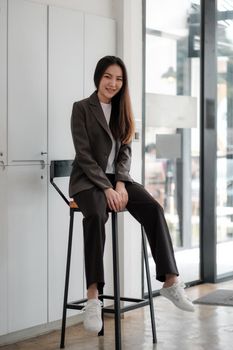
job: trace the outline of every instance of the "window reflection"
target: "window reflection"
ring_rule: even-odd
[[[200,152],[199,147],[200,132],[198,123],[196,128],[186,128],[178,126],[168,127],[155,127],[156,123],[145,117],[146,132],[145,139],[145,186],[154,198],[163,206],[176,252],[176,257],[180,271],[186,281],[199,279],[199,156]],[[172,96],[182,95],[196,97],[199,101],[200,69],[199,59],[200,51],[200,2],[187,0],[163,0],[146,0],[146,94],[145,99],[147,104],[147,94],[158,94]],[[158,158],[157,139],[160,134],[180,134],[181,140],[181,158]],[[156,118],[156,106],[154,106],[155,113],[153,118]],[[196,117],[199,121],[198,111]]]

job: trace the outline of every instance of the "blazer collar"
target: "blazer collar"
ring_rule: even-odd
[[[93,113],[97,120],[104,129],[108,134],[110,137],[111,138],[110,134],[110,130],[105,117],[99,100],[97,95],[97,91],[95,91],[89,98],[89,100],[90,106],[93,112]]]

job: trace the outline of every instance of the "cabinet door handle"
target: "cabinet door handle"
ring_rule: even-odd
[[[44,169],[45,167],[45,160],[41,159],[43,160],[12,160],[12,162],[17,163],[26,163],[30,162],[39,163],[41,164],[41,168]]]
[[[46,152],[41,152],[41,155],[45,155],[49,153]]]

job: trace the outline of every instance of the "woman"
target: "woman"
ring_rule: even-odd
[[[124,64],[120,58],[113,56],[106,56],[99,60],[95,69],[94,78],[96,90],[90,97],[78,102],[74,103],[71,120],[71,128],[76,154],[70,179],[69,194],[77,203],[84,216],[83,222],[84,232],[85,267],[87,286],[87,302],[84,315],[84,327],[90,331],[99,332],[102,326],[101,313],[101,303],[98,299],[98,293],[103,290],[104,280],[103,259],[105,239],[105,224],[108,218],[108,208],[117,212],[125,208],[144,226],[156,266],[156,278],[164,283],[160,293],[169,299],[178,307],[187,311],[194,311],[193,305],[184,292],[184,285],[177,280],[178,273],[171,240],[162,207],[153,198],[141,185],[133,181],[129,173],[131,161],[131,143],[134,133],[134,124],[128,88],[127,72]]]

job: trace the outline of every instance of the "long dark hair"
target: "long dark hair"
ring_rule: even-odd
[[[120,139],[122,143],[127,144],[132,140],[134,133],[135,128],[134,125],[134,121],[129,92],[128,83],[127,71],[124,63],[119,57],[113,56],[105,56],[98,61],[94,74],[94,81],[97,91],[102,78],[106,70],[109,66],[114,64],[118,65],[122,69],[123,77],[123,82],[122,86],[120,90],[112,99],[112,116],[110,122],[110,127],[113,135],[115,139]]]

